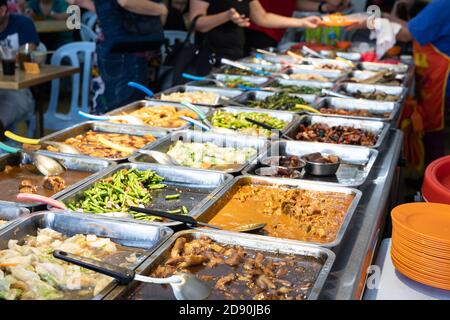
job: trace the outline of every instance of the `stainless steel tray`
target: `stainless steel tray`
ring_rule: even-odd
[[[169,106],[174,107],[178,110],[188,109],[180,103],[168,102],[154,101],[144,100],[140,100],[127,105],[109,112],[106,114],[109,115],[114,116],[131,113],[145,107],[152,107]],[[138,127],[144,130],[153,129],[163,130],[171,132],[171,131],[182,130],[189,128],[191,124],[187,123],[182,126],[177,128],[155,127],[151,127],[146,125],[142,126],[139,126],[127,124],[119,124],[122,126],[129,126]],[[208,115],[212,112],[211,108],[202,106],[198,106],[204,113]]]
[[[395,86],[373,85],[362,84],[350,83],[343,83],[338,85],[336,89],[340,93],[349,95],[359,92],[368,93],[376,91],[384,93],[388,95],[393,95],[398,97],[395,102],[402,103],[406,96],[407,92],[407,88],[403,87]],[[369,100],[370,101],[377,101],[375,100]],[[368,99],[363,99],[366,100]]]
[[[215,171],[210,171],[180,167],[166,166],[157,164],[131,163],[125,163],[104,171],[95,178],[78,188],[72,190],[58,199],[66,204],[80,199],[85,191],[91,188],[93,184],[101,179],[109,177],[120,170],[135,168],[139,170],[153,170],[159,175],[165,178],[163,183],[167,185],[167,188],[152,191],[153,200],[147,207],[159,210],[171,210],[180,208],[183,205],[187,207],[190,215],[194,215],[206,202],[211,197],[232,180],[231,175]],[[151,222],[155,225],[168,226],[174,226],[181,224],[177,222]],[[181,197],[177,200],[166,201],[165,196],[169,195],[179,193]],[[119,218],[111,218],[123,221],[134,221],[133,219]],[[143,223],[148,223],[144,220]]]
[[[147,257],[173,234],[172,229],[148,224],[130,223],[119,222],[109,219],[78,214],[62,212],[40,212],[25,216],[10,224],[0,232],[0,248],[7,248],[9,239],[22,240],[28,235],[35,235],[38,229],[46,228],[50,228],[69,237],[78,234],[93,234],[99,237],[105,237],[109,238],[114,242],[123,246],[133,248],[143,256],[140,260],[130,268],[136,269]],[[117,281],[112,281],[102,292],[92,299],[99,300],[106,296],[111,290],[117,286]]]
[[[335,175],[331,176],[317,176],[309,175],[303,172],[301,177],[297,180],[309,181],[321,183],[332,184],[349,187],[360,187],[368,178],[372,168],[378,156],[378,151],[373,149],[362,147],[320,143],[312,144],[307,142],[293,141],[279,141],[271,144],[267,151],[258,157],[258,163],[252,163],[243,170],[243,175],[247,175],[261,177],[255,173],[255,169],[262,167],[261,162],[266,158],[272,156],[289,156],[294,155],[300,157],[304,155],[317,152],[338,155],[345,163],[341,164]]]
[[[346,80],[352,78],[354,78],[360,80],[364,80],[376,75],[377,73],[373,71],[367,71],[363,70],[363,71],[359,70],[355,70],[348,74],[347,79],[344,80],[344,82],[346,81],[349,83],[359,83],[357,82],[352,82]],[[375,83],[374,85],[394,86],[404,86],[406,87],[408,79],[407,75],[405,74],[399,74],[398,76],[402,78],[397,80],[401,83],[397,85],[393,84]],[[369,85],[373,85],[374,84],[367,84]]]
[[[281,85],[291,86],[306,87],[312,88],[327,89],[331,89],[336,85],[332,82],[308,81],[309,80],[292,80],[277,78],[276,80],[268,85],[268,87],[277,83]]]
[[[397,64],[378,63],[372,62],[362,62],[361,61],[360,66],[362,70],[375,71],[375,72],[380,71],[387,71],[385,70],[391,71],[397,73],[407,73],[409,68],[409,66],[403,63]]]
[[[6,223],[2,224],[0,224],[0,230],[21,217],[24,215],[28,214],[31,212],[29,210],[23,207],[17,206],[12,206],[4,205],[0,204],[0,220],[7,221]]]
[[[51,134],[40,139],[42,145],[46,148],[46,141],[54,141],[63,142],[67,139],[87,132],[90,130],[99,132],[112,133],[126,134],[138,136],[152,135],[157,139],[152,143],[155,143],[158,139],[167,135],[169,131],[147,127],[125,126],[118,124],[106,122],[92,121],[87,121]],[[83,157],[91,158],[109,160],[107,161],[123,162],[127,160],[127,157],[110,159],[111,158],[97,158],[86,155],[79,155],[80,158]],[[57,153],[51,152],[55,154],[60,154],[62,153]]]
[[[386,122],[369,120],[361,120],[338,117],[333,117],[310,115],[302,115],[299,121],[292,126],[290,128],[285,134],[293,139],[298,132],[298,128],[300,124],[309,125],[319,123],[327,124],[329,126],[349,126],[366,130],[378,133],[378,139],[375,145],[370,148],[378,149],[383,143],[386,138],[390,128],[390,124]],[[318,143],[316,142],[306,142],[312,144]]]
[[[347,62],[334,59],[329,59],[313,58],[309,58],[306,60],[311,62],[315,68],[320,68],[321,66],[329,64],[337,66],[341,68],[343,69],[340,71],[349,71],[353,69],[353,67],[348,63]],[[301,67],[303,66],[302,64]],[[324,69],[327,70],[329,69]]]
[[[323,262],[322,268],[316,278],[308,296],[307,300],[316,300],[318,297],[331,269],[335,259],[335,254],[328,249],[302,244],[288,244],[276,240],[257,237],[247,234],[241,234],[222,231],[212,231],[195,229],[178,232],[167,241],[144,262],[136,271],[140,274],[147,275],[158,265],[164,261],[170,253],[170,250],[179,237],[185,237],[189,239],[198,239],[203,236],[205,236],[220,244],[234,246],[240,246],[248,250],[255,250],[253,251],[275,254],[291,254],[297,256],[307,256],[317,258]],[[128,286],[117,286],[105,299],[110,300],[119,299],[123,299],[135,289],[139,285],[135,282]],[[155,286],[155,290],[159,289]]]
[[[262,109],[251,108],[237,107],[226,107],[219,110],[223,111],[228,112],[235,114],[242,112],[264,113],[268,114],[268,115],[286,122],[286,125],[280,132],[284,133],[292,127],[298,120],[298,116],[293,112]],[[236,134],[241,135],[245,135],[242,133],[236,131]],[[261,137],[263,136],[258,136]]]
[[[386,121],[388,122],[393,121],[400,111],[400,106],[397,102],[393,102],[375,101],[359,99],[352,99],[340,98],[328,97],[326,98],[322,98],[316,108],[319,109],[323,108],[339,110],[365,110],[370,112],[374,114],[379,114],[379,117],[368,117],[325,114],[325,116],[357,119],[366,120]],[[382,116],[384,112],[389,112],[389,117],[386,118]]]
[[[319,75],[329,79],[329,82],[334,82],[346,76],[347,72],[339,70],[334,70],[318,69],[313,66],[305,65],[303,66],[297,66],[291,69],[289,73],[290,74],[306,74]]]
[[[272,81],[269,77],[249,76],[241,76],[221,74],[211,74],[206,78],[213,80],[218,80],[223,82],[228,80],[241,79],[244,81],[251,83],[256,87],[260,87],[264,86]],[[219,87],[215,83],[208,80],[202,80],[200,81],[192,81],[185,84],[188,86],[199,86],[204,87],[202,86],[213,87]]]
[[[193,215],[198,221],[207,222],[218,213],[221,209],[230,199],[238,188],[245,185],[264,185],[284,187],[323,192],[334,192],[354,195],[354,198],[347,211],[346,215],[334,241],[327,243],[309,242],[271,237],[262,235],[254,235],[254,237],[270,239],[270,241],[277,241],[286,245],[304,243],[330,248],[338,246],[342,240],[345,234],[347,228],[362,196],[362,192],[356,189],[338,186],[330,184],[309,182],[305,181],[289,179],[251,176],[241,176],[235,178],[233,182],[222,188],[220,192],[210,199],[203,207],[201,211]]]
[[[214,104],[197,104],[203,106],[215,107],[219,106],[223,103],[223,99],[220,97],[224,97],[230,99],[234,98],[242,94],[243,90],[232,89],[226,88],[208,87],[181,85],[166,90],[161,93],[159,93],[150,99],[151,100],[165,101],[161,99],[162,94],[170,94],[178,92],[182,93],[187,92],[211,92],[217,94],[218,96]]]
[[[277,94],[277,92],[271,91],[247,91],[233,100],[241,104],[247,105],[248,101],[254,100],[258,101],[262,101],[268,98],[269,97]],[[318,97],[317,95],[307,94],[289,94],[289,96],[302,98],[304,101],[310,105],[315,105],[315,102]],[[258,110],[260,108],[254,108],[248,107],[254,110]],[[290,112],[294,112],[296,111],[292,111]]]
[[[41,154],[56,160],[68,170],[72,170],[88,172],[92,172],[92,175],[80,181],[53,195],[51,198],[57,199],[66,193],[80,186],[84,183],[92,179],[94,179],[104,170],[110,167],[115,167],[115,162],[100,159],[85,157],[80,157],[75,155],[61,154],[44,151],[37,151],[36,154]],[[0,171],[2,171],[7,164],[12,165],[17,165],[21,163],[30,163],[31,161],[27,155],[23,154],[6,154],[0,157]],[[9,205],[16,205],[22,207],[28,208],[32,211],[36,211],[40,208],[45,208],[45,204],[33,203],[25,203],[4,201],[0,201],[0,204]]]
[[[236,174],[242,171],[242,169],[257,158],[258,154],[265,152],[268,145],[267,139],[249,136],[233,135],[227,135],[212,133],[207,133],[195,130],[186,130],[184,131],[178,131],[165,138],[160,140],[157,144],[152,145],[149,149],[166,153],[173,144],[179,140],[186,142],[196,142],[200,143],[211,142],[223,147],[231,147],[238,148],[251,147],[257,149],[257,154],[248,161],[232,168],[220,170],[221,169],[211,169],[214,171],[219,171],[232,174]],[[155,161],[150,156],[142,154],[137,154],[129,158],[129,161],[133,163],[154,163]]]

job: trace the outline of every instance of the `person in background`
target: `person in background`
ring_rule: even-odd
[[[26,6],[26,0],[8,0],[8,11],[11,13],[17,13],[21,14],[25,12]]]
[[[450,71],[450,18],[450,7],[447,0],[434,0],[408,22],[383,13],[383,17],[400,24],[401,28],[396,37],[398,41],[413,42],[414,61],[416,69],[416,82],[418,102],[424,109],[423,117],[425,134],[424,138],[425,152],[425,165],[445,155],[445,109],[450,107],[450,86],[448,82]],[[352,27],[367,27],[366,21]]]
[[[191,0],[190,7],[190,20],[193,21],[196,17],[200,16],[197,21],[196,30],[202,33],[206,34],[204,40],[220,60],[220,58],[226,58],[234,60],[242,58],[245,53],[245,28],[249,27],[251,22],[266,28],[276,28],[305,27],[314,28],[318,26],[321,18],[313,16],[301,19],[286,17],[271,13],[266,11],[258,0]]]
[[[351,5],[349,0],[329,0],[325,1],[319,0],[287,0],[283,1],[273,0],[259,0],[265,10],[282,16],[291,17],[295,10],[309,12],[330,13],[340,11],[346,9]],[[271,47],[276,47],[283,37],[286,31],[285,27],[282,29],[266,28],[253,23],[245,31],[245,38],[246,42],[245,47],[247,55],[254,49],[258,48],[261,49]]]
[[[165,0],[164,2],[168,9],[168,13],[167,20],[164,26],[164,30],[170,30],[187,31],[188,17],[187,18],[188,12],[188,8],[189,0]]]
[[[64,0],[29,0],[27,4],[27,8],[25,10],[25,14],[32,18],[34,20],[65,20],[69,17],[66,11],[68,6]],[[52,50],[56,50],[61,46],[68,43],[73,42],[73,33],[70,31],[66,32],[52,33],[51,34],[41,35],[41,41],[46,45],[48,49]]]
[[[96,51],[100,75],[105,85],[104,94],[100,95],[96,102],[97,106],[96,113],[104,113],[135,101],[143,99],[145,95],[141,92],[129,87],[128,83],[132,81],[146,85],[148,81],[147,75],[148,71],[148,65],[147,52],[157,50],[161,47],[164,38],[162,26],[167,18],[168,11],[165,5],[159,1],[127,0],[67,0],[69,4],[78,5],[91,11],[96,12],[102,32],[98,41]],[[130,12],[147,18],[152,27],[152,31],[147,34],[137,34],[128,32],[124,24],[125,14]]]
[[[30,48],[35,49],[39,42],[39,38],[32,20],[27,17],[20,15],[9,13],[6,0],[0,0],[0,45],[8,47],[14,50],[18,51],[21,46],[30,43]],[[4,139],[3,134],[5,130],[16,122],[24,119],[29,114],[34,112],[34,101],[31,93],[28,89],[16,90],[6,90],[0,89],[0,140]]]

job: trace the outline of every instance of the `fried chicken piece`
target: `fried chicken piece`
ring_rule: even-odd
[[[262,274],[263,275],[259,275],[259,276],[256,280],[256,285],[262,289],[266,290],[267,289],[275,289],[276,287],[276,286],[273,281],[270,280],[266,275]]]
[[[232,274],[230,274],[226,276],[221,277],[216,283],[215,288],[221,290],[226,290],[225,286],[236,279],[236,275],[231,273]]]
[[[37,192],[37,187],[33,185],[31,181],[29,180],[22,180],[19,185],[19,192],[21,193],[36,194]]]
[[[231,253],[230,257],[225,260],[225,263],[230,266],[237,266],[242,262],[244,254],[242,248],[237,249],[239,250],[233,250],[232,255]]]
[[[187,268],[203,264],[204,262],[208,261],[208,258],[204,256],[198,255],[190,255],[192,256],[183,257],[184,259],[184,261],[179,264],[179,267],[182,268]]]
[[[57,193],[65,189],[66,187],[66,183],[64,179],[58,176],[48,176],[44,178],[43,187],[46,189],[54,191],[56,193]]]
[[[171,251],[171,252],[170,256],[173,258],[179,257],[181,254],[186,243],[186,239],[183,237],[181,237],[177,239]]]

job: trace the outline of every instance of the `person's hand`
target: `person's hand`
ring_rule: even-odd
[[[232,22],[241,27],[245,28],[250,26],[250,19],[244,15],[239,14],[236,9],[232,8],[228,10],[228,16]]]
[[[163,4],[161,4],[161,10],[160,17],[162,25],[164,26],[166,22],[168,15],[169,11],[168,13],[168,8]]]
[[[321,18],[316,16],[311,16],[307,17],[298,19],[299,21],[299,27],[312,28],[316,28],[320,26]]]

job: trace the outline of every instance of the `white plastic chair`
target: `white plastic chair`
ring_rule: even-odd
[[[57,112],[57,108],[59,99],[60,83],[60,79],[53,80],[51,86],[51,94],[48,109],[44,116],[45,118],[45,128],[53,130],[59,130],[86,120],[78,115],[79,110],[89,113],[89,99],[90,87],[92,78],[91,73],[94,52],[96,47],[94,42],[75,42],[63,46],[56,51],[52,57],[51,64],[60,66],[62,61],[69,61],[71,66],[76,67],[80,67],[80,57],[84,63],[81,74],[79,73],[72,75],[72,92],[70,110],[67,114]],[[81,97],[80,94],[80,77],[82,74],[81,89]]]
[[[96,14],[92,12],[88,11],[83,14],[81,18],[81,23],[87,26],[89,29],[94,30],[94,27],[98,19]]]
[[[85,24],[81,24],[80,29],[80,36],[82,41],[92,42],[96,42],[98,35],[90,28],[86,25]]]

